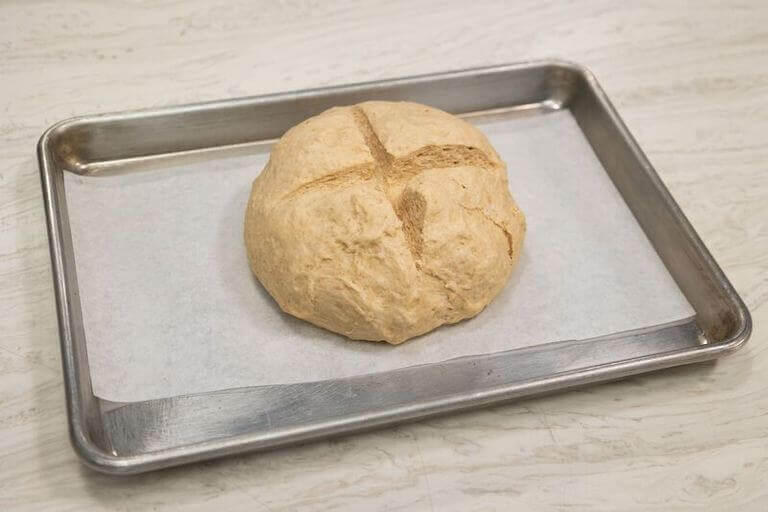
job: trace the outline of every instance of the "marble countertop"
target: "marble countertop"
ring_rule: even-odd
[[[768,510],[768,336],[763,326],[768,316],[768,7],[765,2],[635,2],[619,9],[616,2],[387,2],[333,2],[290,0],[255,6],[249,1],[69,2],[11,0],[0,3],[0,510],[310,510],[478,510],[599,511]],[[582,63],[594,72],[644,150],[752,312],[755,331],[743,350],[718,362],[674,369],[560,394],[262,454],[224,459],[135,477],[114,478],[84,469],[69,446],[47,243],[35,151],[37,137],[53,122],[79,114],[178,104],[541,58],[558,57]]]

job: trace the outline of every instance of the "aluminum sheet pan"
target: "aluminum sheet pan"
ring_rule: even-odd
[[[570,63],[546,62],[499,67],[151,111],[78,118],[54,126],[42,137],[39,150],[54,269],[73,444],[86,462],[100,470],[117,473],[138,472],[224,454],[271,447],[580,384],[716,357],[741,345],[749,335],[749,315],[619,119],[590,73]],[[511,186],[530,222],[522,262],[501,296],[474,320],[443,328],[398,347],[349,341],[282,314],[248,272],[242,241],[242,214],[250,183],[268,157],[269,143],[291,125],[330,106],[374,98],[418,100],[465,116],[484,130],[508,164]]]

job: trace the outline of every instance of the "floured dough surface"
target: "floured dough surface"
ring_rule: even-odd
[[[447,323],[454,323],[478,314],[503,288],[521,251],[526,220],[509,193],[505,166],[480,130],[453,115],[416,103],[375,101],[347,107],[334,107],[291,128],[273,148],[268,164],[254,182],[245,217],[245,240],[252,271],[285,312],[354,339],[384,341],[396,344]]]

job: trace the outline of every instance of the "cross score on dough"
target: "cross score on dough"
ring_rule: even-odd
[[[342,186],[346,183],[355,182],[360,179],[368,180],[376,179],[387,197],[395,213],[404,224],[410,221],[405,217],[406,209],[398,203],[398,193],[409,179],[434,166],[419,161],[431,152],[439,152],[448,158],[448,162],[441,163],[440,168],[469,165],[486,169],[491,169],[495,165],[482,151],[475,147],[455,144],[435,146],[425,146],[413,154],[397,159],[387,151],[376,134],[365,112],[358,106],[353,106],[353,115],[374,161],[373,165],[352,166],[311,181],[295,189],[287,195],[286,199],[293,197],[314,187],[324,185]],[[486,215],[479,209],[467,209],[479,213],[500,229],[508,240],[510,257],[514,256],[513,240],[506,228]],[[405,235],[417,266],[419,266],[420,246],[419,241]]]

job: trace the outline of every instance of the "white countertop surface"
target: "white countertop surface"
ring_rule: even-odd
[[[768,318],[768,3],[759,2],[646,2],[619,7],[617,2],[352,2],[284,1],[255,6],[249,1],[69,2],[11,0],[0,3],[0,510],[255,510],[260,511],[325,510],[474,510],[599,511],[768,510],[768,339],[763,326]],[[675,369],[566,393],[268,453],[224,459],[135,477],[117,478],[96,474],[82,466],[69,446],[50,267],[35,149],[38,137],[51,123],[75,115],[201,101],[535,59],[557,57],[582,63],[593,71],[655,167],[751,310],[756,330],[743,350],[718,362]]]

